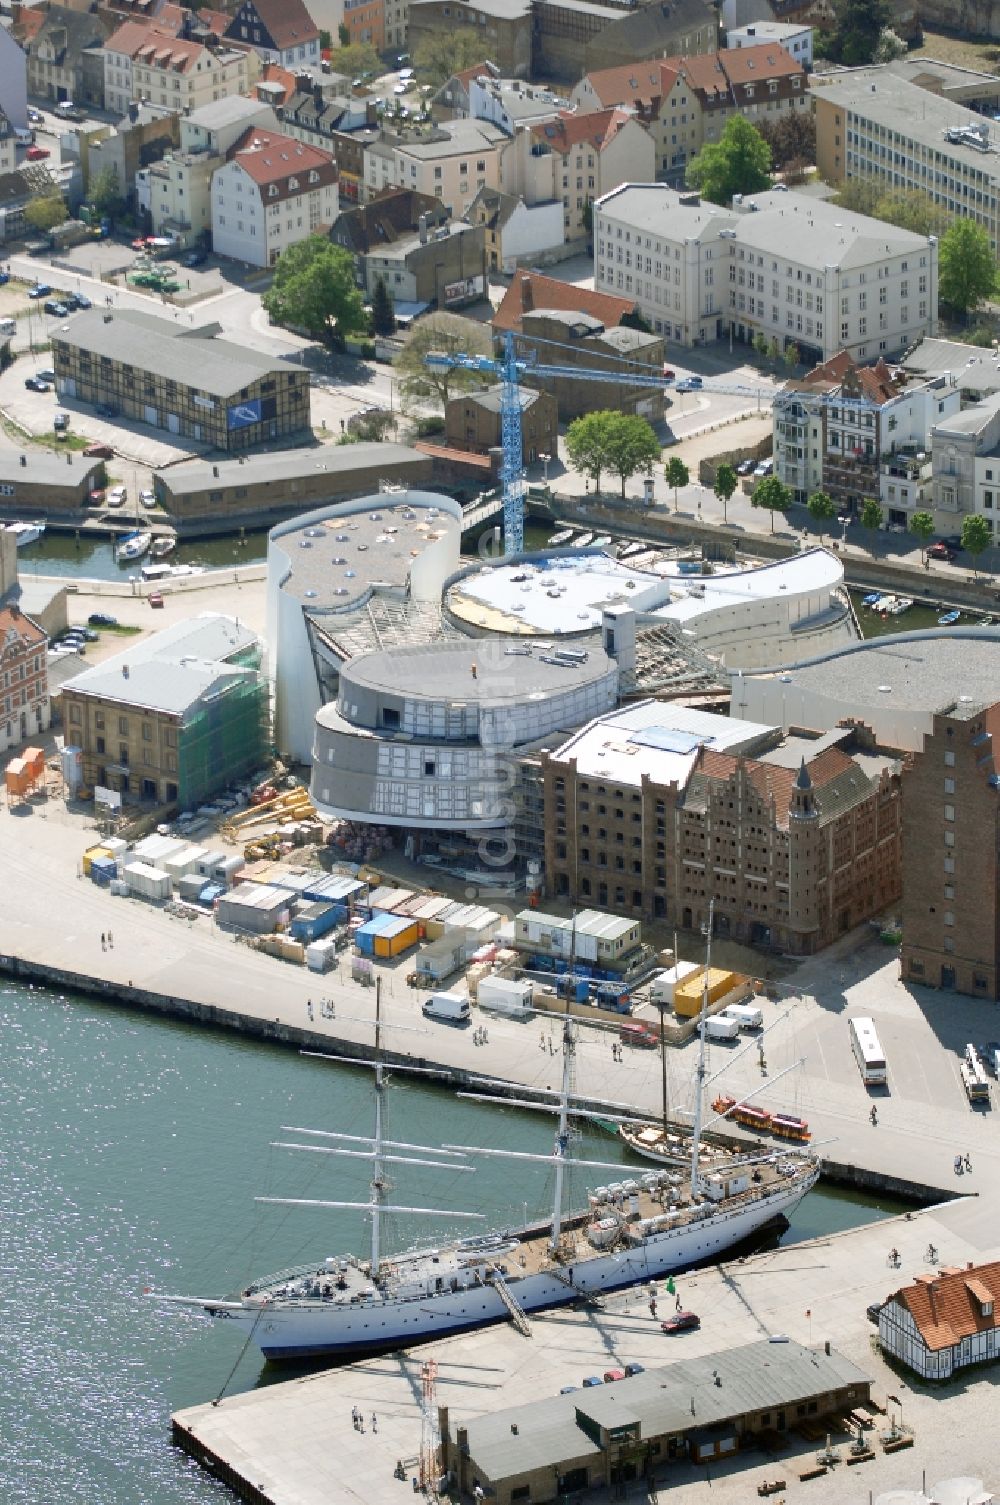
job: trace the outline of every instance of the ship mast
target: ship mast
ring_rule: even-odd
[[[707,1012],[710,977],[712,932],[714,923],[714,898],[710,903],[706,934],[706,954],[701,1007],[699,1017],[699,1051],[695,1079],[695,1089],[691,1157],[690,1188],[692,1199],[701,1190],[699,1165],[703,1112],[704,1085],[706,1073],[705,1056],[705,1024]]]
[[[371,1243],[370,1272],[373,1283],[378,1283],[380,1264],[380,1249],[381,1215],[385,1190],[385,1173],[383,1131],[383,1101],[385,1093],[384,1071],[381,1046],[381,975],[376,975],[374,1038],[375,1066],[375,1120],[373,1146],[373,1166],[371,1184]]]
[[[572,1065],[575,1047],[572,1025],[568,1013],[564,1020],[562,1047],[563,1051],[563,1065],[558,1118],[554,1151],[555,1177],[550,1249],[554,1255],[557,1251],[560,1243],[563,1208],[564,1180],[569,1139],[569,1109],[572,1075]]]

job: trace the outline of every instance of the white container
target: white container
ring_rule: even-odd
[[[117,896],[127,896],[129,892],[128,885],[125,880],[116,878],[111,880],[109,887],[111,894]]]
[[[697,963],[681,961],[652,978],[650,986],[650,999],[654,1002],[667,1004],[673,1007],[675,988],[684,980],[700,970]]]
[[[100,844],[109,855],[117,859],[123,857],[128,850],[128,843],[122,838],[113,837],[111,838],[103,839]]]
[[[313,942],[305,947],[305,959],[307,968],[313,972],[324,973],[329,970],[334,964],[336,956],[336,945],[333,940],[322,939]]]
[[[236,881],[238,875],[246,866],[246,858],[235,854],[226,858],[214,868],[211,877],[231,888]]]
[[[134,862],[125,867],[123,877],[131,894],[151,900],[170,899],[172,892],[172,885],[170,877],[167,873],[144,862]]]
[[[203,855],[199,860],[195,870],[207,880],[213,877],[215,869],[224,862],[227,854],[220,850],[209,851],[203,848]]]
[[[477,991],[477,1001],[480,1007],[499,1013],[525,1017],[531,1012],[533,995],[533,984],[529,981],[521,981],[493,976],[484,976],[479,981]]]

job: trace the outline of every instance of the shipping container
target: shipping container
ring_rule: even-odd
[[[113,855],[105,844],[93,846],[84,852],[82,859],[82,870],[85,877],[92,877],[92,862],[98,858],[104,858]]]
[[[198,863],[204,854],[204,848],[189,844],[184,846],[179,852],[162,860],[161,864],[164,871],[168,872],[175,883],[183,877],[196,872]]]
[[[308,886],[303,888],[302,897],[309,900],[334,903],[347,907],[360,900],[366,889],[366,885],[356,879],[336,874],[313,875],[308,877]]]
[[[21,755],[28,769],[32,779],[36,781],[44,777],[45,769],[45,753],[43,749],[35,746],[25,747]]]
[[[692,975],[676,985],[674,989],[674,1009],[677,1014],[687,1017],[694,1017],[699,1014],[706,991],[705,968],[699,967],[696,975]],[[707,982],[707,1001],[710,1006],[746,983],[746,978],[739,974],[712,967],[709,972]]]
[[[215,879],[229,887],[233,886],[237,881],[239,876],[245,871],[246,861],[244,857],[235,854],[225,858],[212,872],[211,877]]]
[[[153,901],[168,899],[172,896],[172,884],[169,875],[161,869],[144,862],[133,862],[125,866],[123,876],[131,894]]]
[[[164,863],[181,852],[191,844],[180,838],[152,834],[136,843],[132,849],[133,861],[157,866],[165,870]]]
[[[414,965],[420,978],[429,982],[443,981],[463,966],[466,959],[466,945],[464,939],[455,939],[451,936],[437,940],[424,947]]]
[[[128,851],[128,842],[123,838],[113,837],[104,839],[101,844],[106,852],[112,856],[118,858],[123,858]]]
[[[706,1018],[704,1028],[705,1038],[716,1040],[733,1040],[739,1037],[739,1023],[734,1019],[726,1017],[723,1012],[716,1016]]]
[[[194,903],[198,902],[205,885],[204,879],[196,873],[191,873],[181,876],[177,883],[177,892],[180,899],[186,902]]]
[[[214,869],[225,859],[228,854],[220,850],[206,850],[198,862],[195,870],[207,880],[213,877]]]
[[[288,892],[272,886],[243,883],[228,893],[218,885],[210,885],[219,888],[216,912],[218,925],[259,934],[270,934],[287,917],[290,901]]]
[[[480,1007],[499,1013],[520,1017],[527,1017],[532,1009],[533,984],[526,980],[517,980],[494,976],[483,976],[478,983],[477,1000]]]
[[[118,864],[114,857],[108,856],[95,856],[92,861],[90,871],[90,876],[93,881],[103,886],[108,886],[118,875]]]
[[[675,990],[678,985],[696,974],[700,974],[701,968],[696,962],[680,961],[674,965],[659,973],[651,980],[649,991],[652,1002],[669,1004],[673,1008]]]
[[[368,897],[367,903],[373,917],[379,912],[388,913],[395,913],[398,906],[407,902],[415,897],[414,891],[408,889],[387,885],[382,885],[371,892]]]
[[[298,941],[308,944],[321,938],[334,928],[338,922],[338,916],[343,912],[338,906],[317,902],[304,904],[291,920],[289,930],[292,937]]]
[[[419,922],[404,916],[391,916],[389,924],[382,927],[373,934],[374,956],[384,959],[399,956],[419,942]]]
[[[315,972],[324,973],[332,968],[335,964],[337,952],[336,943],[328,938],[309,943],[305,949],[305,959],[307,968]]]
[[[10,759],[5,770],[5,784],[8,794],[18,796],[27,793],[32,783],[30,769],[21,757]]]

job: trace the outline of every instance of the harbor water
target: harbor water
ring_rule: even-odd
[[[6,1141],[0,1163],[0,1210],[8,1358],[0,1373],[6,1505],[47,1505],[76,1498],[108,1505],[195,1505],[232,1497],[168,1444],[170,1411],[216,1396],[237,1364],[230,1391],[286,1378],[286,1371],[267,1368],[236,1334],[182,1308],[157,1306],[144,1289],[208,1296],[230,1294],[251,1278],[321,1255],[367,1247],[367,1226],[361,1213],[258,1206],[255,1195],[366,1199],[366,1162],[268,1148],[287,1124],[365,1134],[371,1122],[370,1071],[335,1065],[224,1034],[10,984],[0,984],[0,1094],[5,1107]],[[481,1144],[549,1152],[553,1126],[544,1116],[467,1101],[400,1075],[391,1098],[391,1136],[419,1143]],[[518,1162],[516,1177],[501,1160],[481,1159],[474,1175],[398,1166],[397,1181],[404,1200],[486,1213],[483,1228],[517,1224],[543,1210],[550,1193],[547,1168]],[[878,1219],[898,1207],[820,1189],[805,1199],[784,1239],[795,1241]],[[582,1147],[596,1159],[625,1162],[616,1141],[594,1129]],[[392,1244],[443,1238],[444,1224],[389,1229]]]
[[[58,531],[49,528],[39,541],[18,550],[18,563],[22,575],[62,576],[85,579],[110,580],[128,580],[130,575],[138,575],[142,561],[117,561],[113,541],[99,535]],[[266,558],[267,534],[266,530],[249,530],[241,535],[234,534],[181,542],[166,562],[173,564],[201,565],[209,569],[248,565],[261,562]],[[128,522],[127,514],[122,514],[122,522]]]

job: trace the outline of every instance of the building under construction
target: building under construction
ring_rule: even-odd
[[[133,800],[195,806],[232,782],[258,769],[267,760],[271,747],[269,689],[261,668],[261,646],[255,634],[234,619],[220,615],[204,615],[177,624],[67,681],[62,690],[66,742],[82,749],[83,781],[91,787],[103,785]]]

